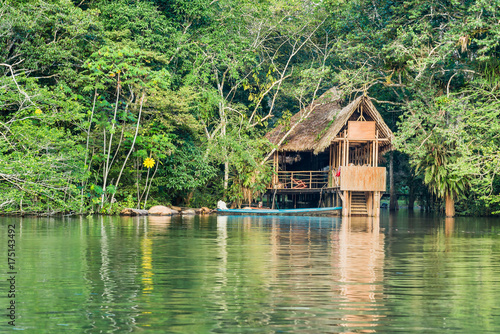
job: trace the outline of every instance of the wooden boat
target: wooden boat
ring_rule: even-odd
[[[328,207],[324,208],[311,208],[289,209],[229,209],[217,209],[217,214],[245,214],[266,215],[276,215],[299,214],[311,214],[332,211],[341,210],[343,207]]]

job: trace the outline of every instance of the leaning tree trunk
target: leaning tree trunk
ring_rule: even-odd
[[[455,215],[455,205],[453,196],[452,196],[449,194],[448,193],[445,197],[445,213],[446,217],[454,217]]]

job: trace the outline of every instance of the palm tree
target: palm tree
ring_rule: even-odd
[[[453,148],[441,141],[436,140],[432,142],[428,142],[425,146],[424,154],[418,161],[414,163],[417,174],[424,173],[424,182],[436,196],[445,200],[445,213],[446,217],[453,217],[455,214],[455,200],[464,195],[470,183],[470,179],[465,175],[460,175],[453,167],[453,163],[456,159]]]

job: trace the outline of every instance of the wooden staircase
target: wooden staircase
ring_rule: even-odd
[[[365,215],[365,217],[368,213],[367,208],[366,197],[364,192],[357,192],[353,191],[351,195],[351,210],[350,214],[353,215]]]

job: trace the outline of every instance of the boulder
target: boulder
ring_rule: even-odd
[[[184,210],[180,213],[183,215],[194,215],[196,214],[195,210],[191,209],[186,209],[188,210]]]
[[[160,216],[168,216],[172,215],[172,213],[171,209],[165,206],[158,205],[150,208],[148,212],[149,212],[149,215]]]
[[[201,207],[203,208],[197,209],[197,214],[209,214],[213,211],[212,210],[206,207]]]
[[[139,216],[148,215],[148,210],[144,210],[131,208],[124,208],[120,213],[120,215],[125,216]]]
[[[171,208],[170,211],[171,209],[171,214],[174,215],[180,214],[179,213],[179,211]]]
[[[177,211],[177,212],[181,212],[182,210],[182,208],[180,207],[174,206],[170,206],[171,209]]]

